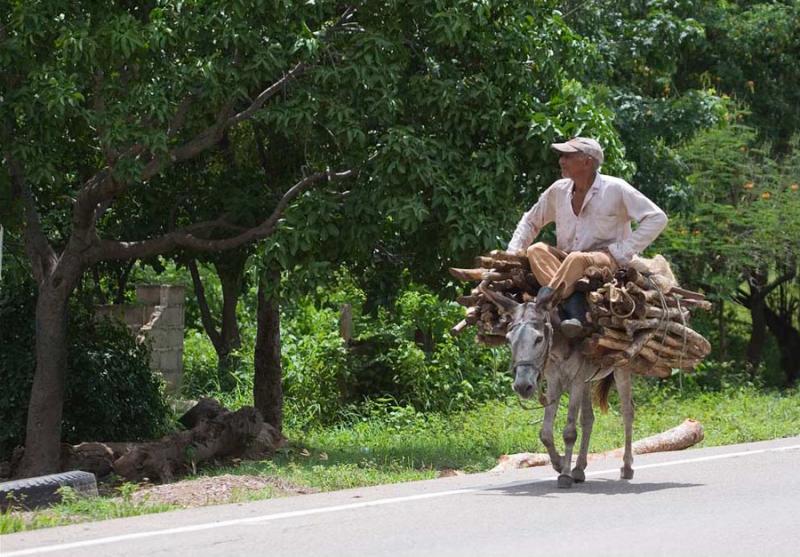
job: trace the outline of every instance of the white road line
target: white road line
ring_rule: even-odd
[[[3,557],[15,557],[29,555],[36,555],[77,548],[103,545],[123,541],[207,530],[232,526],[275,521],[284,519],[372,507],[479,492],[491,488],[496,490],[497,486],[482,486],[478,487],[399,497],[381,499],[370,501],[264,515],[253,517],[228,520],[167,529],[127,534],[8,552],[3,552]],[[779,452],[800,449],[800,444],[790,446],[729,453],[636,466],[636,470],[656,468],[703,462],[775,452]],[[554,477],[548,477],[510,483],[505,485],[510,486],[553,481]],[[617,468],[606,470],[590,472],[586,476],[595,476],[618,472]]]

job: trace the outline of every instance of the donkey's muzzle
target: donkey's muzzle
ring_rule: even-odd
[[[513,386],[514,389],[521,398],[526,400],[531,398],[536,391],[536,384],[530,381],[523,381],[515,380]]]

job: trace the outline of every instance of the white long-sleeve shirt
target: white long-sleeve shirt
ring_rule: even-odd
[[[556,181],[542,194],[537,202],[521,219],[508,246],[509,251],[526,249],[533,241],[543,227],[551,222],[556,224],[557,247],[565,252],[582,251],[594,251],[607,248],[619,265],[626,265],[638,254],[654,241],[667,224],[667,216],[662,210],[635,188],[622,179],[598,173],[585,198],[579,215],[575,215],[572,208],[573,181],[567,178]],[[636,221],[639,225],[634,232],[631,227],[631,221]]]

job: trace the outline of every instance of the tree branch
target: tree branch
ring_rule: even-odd
[[[235,236],[223,239],[209,239],[198,237],[193,232],[210,228],[209,223],[197,223],[192,230],[185,228],[151,239],[133,242],[101,240],[96,251],[92,255],[92,260],[117,260],[135,258],[143,258],[166,253],[181,248],[202,252],[226,251],[267,237],[273,233],[278,222],[286,209],[293,200],[319,182],[352,177],[356,174],[351,170],[336,173],[328,170],[310,175],[299,181],[286,191],[268,218],[256,227],[250,228]]]
[[[24,177],[24,171],[20,162],[7,151],[4,156],[12,187],[12,199],[22,199],[25,213],[25,225],[24,230],[25,248],[32,266],[33,272],[37,282],[42,282],[52,271],[58,262],[58,258],[42,229],[40,216],[31,190]]]
[[[200,311],[202,324],[211,341],[218,353],[222,346],[222,338],[221,334],[216,328],[206,299],[204,287],[194,258],[190,258],[186,265],[191,275],[198,304]]]

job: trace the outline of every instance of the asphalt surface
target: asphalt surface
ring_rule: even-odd
[[[567,490],[557,489],[553,470],[540,468],[464,476],[181,511],[19,533],[0,537],[0,553],[4,557],[28,555],[83,556],[230,556],[247,555],[312,556],[331,555],[442,556],[563,554],[618,555],[765,555],[800,555],[800,437],[758,443],[639,456],[634,461],[635,480],[618,481],[618,459],[603,459],[590,462],[586,482]]]

